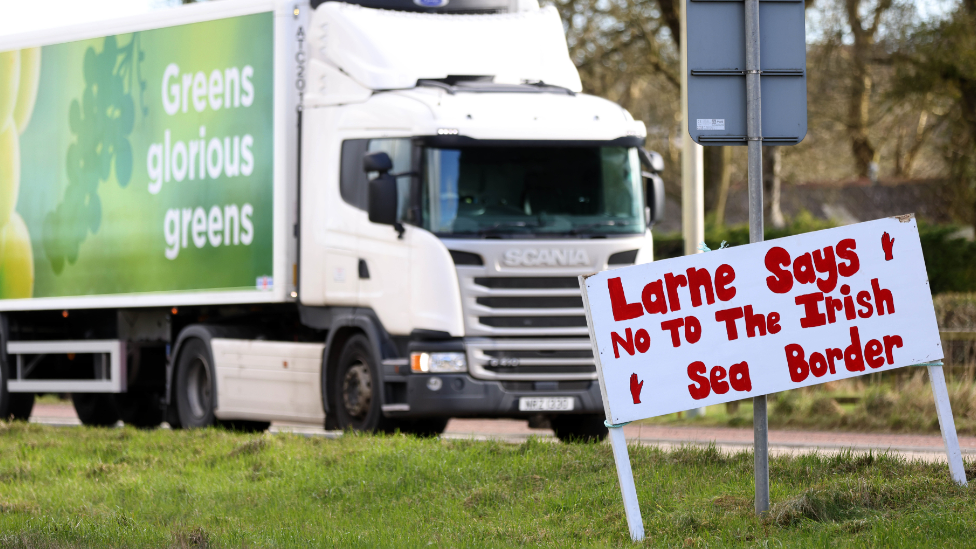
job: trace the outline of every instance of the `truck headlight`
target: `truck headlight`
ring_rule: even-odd
[[[446,373],[467,372],[466,358],[464,352],[436,352],[432,353],[422,352],[415,352],[411,354],[411,370],[415,373]]]

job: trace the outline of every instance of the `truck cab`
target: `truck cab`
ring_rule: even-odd
[[[643,150],[645,127],[617,104],[582,93],[578,74],[570,59],[556,9],[526,5],[496,7],[494,15],[483,5],[456,7],[455,13],[417,14],[412,3],[404,9],[372,9],[351,3],[328,2],[316,8],[309,25],[309,82],[303,99],[299,300],[305,321],[329,330],[323,393],[327,423],[338,428],[374,429],[413,422],[436,431],[450,417],[531,417],[538,425],[548,420],[560,436],[598,437],[603,429],[603,410],[577,275],[652,260],[651,226],[663,209],[660,156]],[[345,346],[362,347],[355,327],[369,326],[369,349],[346,353]]]

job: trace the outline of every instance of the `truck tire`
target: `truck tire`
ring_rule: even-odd
[[[73,393],[71,396],[73,405],[78,416],[83,425],[99,427],[113,427],[120,418],[113,394],[89,393]]]
[[[394,423],[383,416],[381,409],[381,383],[376,362],[373,356],[369,342],[366,336],[359,334],[351,337],[343,348],[335,372],[332,395],[338,428],[344,430],[349,429],[357,431],[371,432],[392,430]]]
[[[270,422],[245,420],[217,420],[218,425],[228,430],[243,433],[257,433],[266,431],[270,426]]]
[[[137,391],[115,394],[115,403],[121,419],[125,424],[144,429],[150,429],[159,426],[164,416],[159,393],[148,391]]]
[[[424,418],[426,419],[406,420],[401,420],[396,424],[401,432],[423,438],[429,438],[438,436],[444,432],[450,418]]]
[[[208,345],[199,338],[186,339],[180,352],[176,370],[175,399],[180,428],[200,428],[215,425],[214,406],[215,388],[213,363]]]
[[[550,423],[557,437],[563,442],[598,442],[604,440],[608,434],[608,430],[604,423],[604,416],[600,414],[590,414],[588,415],[557,415],[550,418]]]
[[[0,397],[0,400],[8,400],[7,410],[0,417],[7,418],[18,421],[26,421],[30,418],[35,400],[35,394],[31,393],[9,393],[4,389],[5,397]]]

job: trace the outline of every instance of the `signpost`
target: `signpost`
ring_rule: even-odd
[[[796,145],[803,139],[807,131],[804,2],[799,0],[727,0],[685,0],[687,19],[687,62],[688,132],[701,145],[747,145],[750,243],[763,241],[762,145]],[[755,510],[760,514],[769,509],[767,401],[764,393],[754,397]]]
[[[941,368],[943,354],[915,218],[907,215],[608,271],[579,278],[610,432],[632,538],[644,536],[621,423],[913,365],[928,364],[952,477],[959,485],[966,482]],[[767,475],[765,456],[757,474]]]

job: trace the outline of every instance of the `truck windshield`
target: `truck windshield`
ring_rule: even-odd
[[[642,234],[645,230],[641,169],[637,149],[623,147],[500,147],[477,146],[456,148],[425,148],[423,199],[425,228],[440,236],[523,237],[535,234],[550,236]]]

